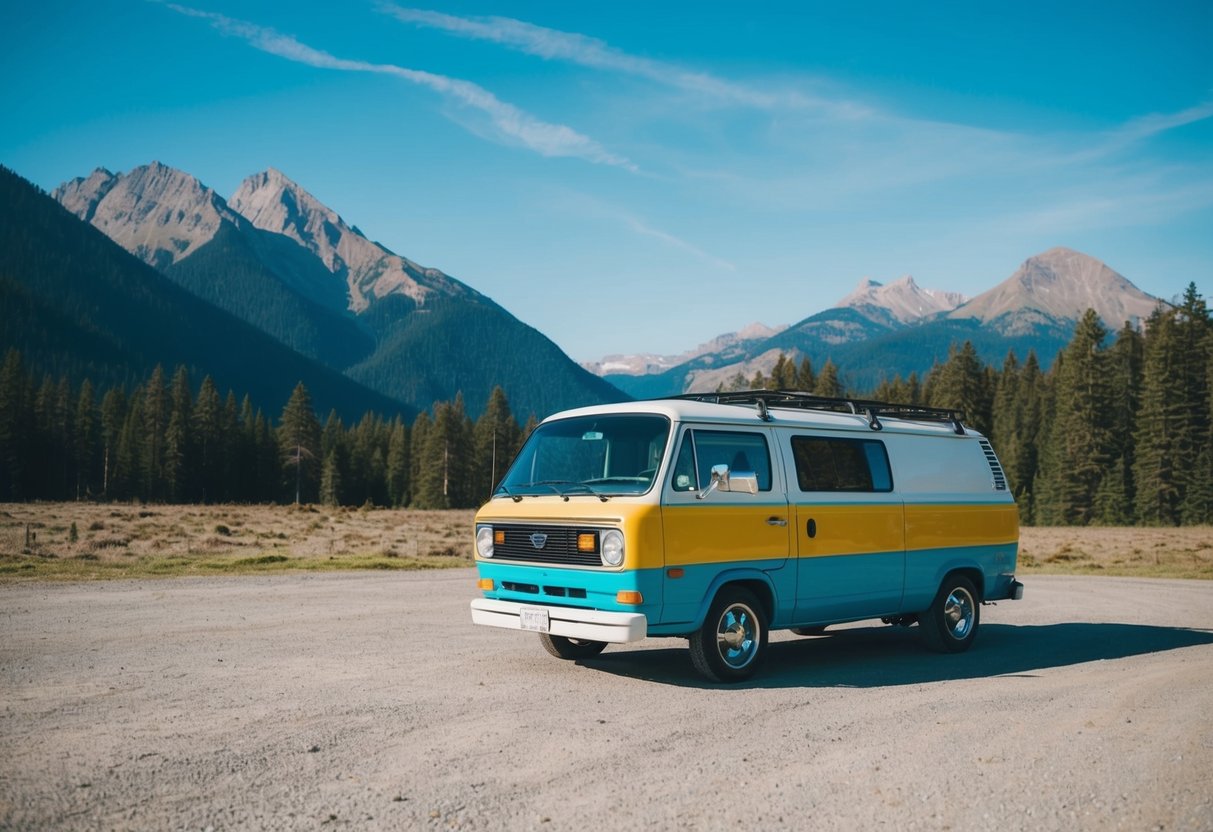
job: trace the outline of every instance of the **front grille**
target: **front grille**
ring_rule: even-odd
[[[504,532],[505,541],[494,545],[493,560],[522,561],[546,564],[601,567],[602,563],[599,553],[580,552],[577,548],[577,537],[579,533],[601,531],[594,528],[520,524],[493,524],[494,532]],[[531,536],[546,536],[542,546],[536,546]]]

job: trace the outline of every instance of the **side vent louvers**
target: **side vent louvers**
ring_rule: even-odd
[[[997,491],[1003,491],[1007,490],[1007,483],[1005,474],[997,457],[988,440],[983,438],[978,441],[990,467],[993,479],[993,488]]]

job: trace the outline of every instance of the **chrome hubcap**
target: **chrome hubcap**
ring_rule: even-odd
[[[728,666],[737,669],[744,667],[752,661],[757,652],[760,634],[758,621],[752,610],[746,605],[738,603],[732,605],[725,610],[718,623],[717,644],[719,655]]]
[[[957,640],[963,640],[971,631],[975,615],[976,605],[972,595],[965,589],[961,587],[956,587],[949,593],[943,609],[945,625],[950,635]]]

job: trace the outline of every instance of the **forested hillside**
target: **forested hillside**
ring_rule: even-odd
[[[305,385],[298,385],[278,414],[265,414],[245,395],[220,391],[208,376],[195,389],[185,368],[178,367],[170,380],[159,366],[135,388],[74,385],[66,378],[33,378],[14,349],[0,368],[0,500],[47,499],[143,500],[161,502],[313,502],[446,508],[476,506],[485,501],[530,427],[520,427],[501,389],[493,389],[478,420],[469,419],[462,397],[436,405],[410,423],[369,413],[352,423],[331,412],[320,421]],[[848,391],[838,368],[829,362],[818,369],[781,358],[772,375],[736,380],[743,387],[806,390],[828,396],[852,395],[965,410],[967,424],[992,437],[1027,525],[1129,524],[1164,525],[1213,524],[1213,321],[1204,301],[1191,284],[1179,308],[1158,308],[1143,333],[1126,326],[1113,337],[1091,312],[1047,373],[1034,354],[1009,354],[999,368],[983,364],[968,341],[923,377],[894,378],[871,391]]]
[[[156,364],[184,365],[195,375],[211,374],[219,384],[247,392],[256,402],[281,402],[301,379],[324,407],[334,407],[347,416],[369,410],[388,413],[409,409],[403,403],[370,390],[296,352],[261,331],[190,294],[63,209],[57,202],[7,169],[0,166],[0,348],[17,348],[29,366],[77,384],[88,378],[95,386],[132,385],[148,375]]]

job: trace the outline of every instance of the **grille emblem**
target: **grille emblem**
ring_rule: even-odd
[[[548,534],[539,533],[535,533],[530,535],[529,539],[532,545],[536,549],[543,549],[546,544],[548,538]]]

